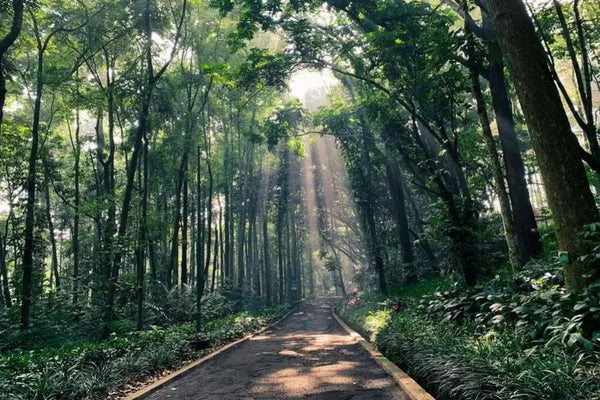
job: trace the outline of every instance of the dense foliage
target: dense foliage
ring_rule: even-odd
[[[471,398],[477,378],[485,381],[480,398],[534,396],[546,388],[558,398],[576,397],[594,387],[590,377],[600,338],[600,211],[600,113],[600,8],[594,0],[268,0],[80,0],[0,0],[0,363],[18,364],[29,351],[40,352],[30,375],[23,373],[14,390],[57,397],[85,396],[60,378],[71,363],[97,382],[80,388],[97,397],[122,381],[113,379],[120,367],[126,380],[195,355],[181,343],[193,332],[208,335],[217,319],[236,332],[254,327],[230,319],[242,310],[256,312],[319,295],[378,292],[393,297],[395,289],[442,278],[453,286],[410,305],[389,300],[397,315],[375,325],[382,332],[380,345],[447,396]],[[159,348],[175,347],[172,357],[163,362],[140,357],[128,340]],[[75,353],[45,364],[46,352],[71,348]],[[565,366],[553,381],[548,371],[561,359]],[[107,368],[97,360],[112,352],[119,355]],[[236,335],[217,333],[219,343]],[[90,346],[90,365],[81,346]],[[463,374],[445,365],[467,368]],[[529,379],[532,391],[521,392]]]
[[[589,301],[597,301],[597,292],[584,295],[577,301],[569,298],[555,299],[556,291],[546,286],[534,288],[529,285],[529,293],[510,294],[498,289],[482,288],[469,294],[458,294],[451,290],[437,291],[440,286],[447,289],[451,286],[447,281],[426,281],[408,290],[401,289],[399,296],[382,302],[378,295],[358,293],[338,307],[338,311],[349,324],[371,339],[386,356],[403,367],[425,387],[439,399],[483,398],[488,399],[569,399],[592,398],[600,393],[598,344],[591,341],[593,334],[583,332],[581,322],[597,321],[597,317],[583,310]],[[550,275],[529,282],[548,282]]]

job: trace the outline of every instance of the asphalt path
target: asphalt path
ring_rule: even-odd
[[[153,400],[174,399],[214,400],[219,399],[231,400],[276,399],[367,400],[409,399],[392,378],[377,365],[360,345],[336,322],[331,313],[331,300],[323,299],[301,305],[292,315],[270,329],[200,365],[188,373],[164,386],[148,397]]]

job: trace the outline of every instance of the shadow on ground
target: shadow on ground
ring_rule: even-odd
[[[252,399],[303,399],[342,400],[393,399],[404,400],[408,398],[397,385],[339,325],[331,315],[332,300],[321,299],[303,305],[283,322],[235,348],[208,361],[184,376],[172,382],[150,396],[152,400],[166,399],[225,400]]]

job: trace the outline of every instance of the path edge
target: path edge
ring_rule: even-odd
[[[436,400],[415,381],[396,365],[381,353],[374,348],[372,344],[351,328],[339,317],[332,307],[332,314],[336,320],[348,334],[356,340],[369,354],[372,359],[393,378],[404,391],[411,400]]]
[[[223,346],[211,353],[197,360],[192,362],[145,387],[121,399],[123,400],[137,400],[145,398],[169,383],[177,379],[182,377],[198,366],[226,351],[229,350],[277,325],[283,321],[296,311],[296,307],[294,307],[282,317],[276,321],[259,330],[249,334],[233,342]]]

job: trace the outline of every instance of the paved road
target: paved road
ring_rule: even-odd
[[[156,400],[171,399],[218,400],[291,399],[334,400],[409,400],[397,385],[339,325],[331,315],[330,304],[327,300],[319,300],[310,304],[305,304],[283,322],[246,342],[202,364],[192,371],[152,394],[149,399]]]

